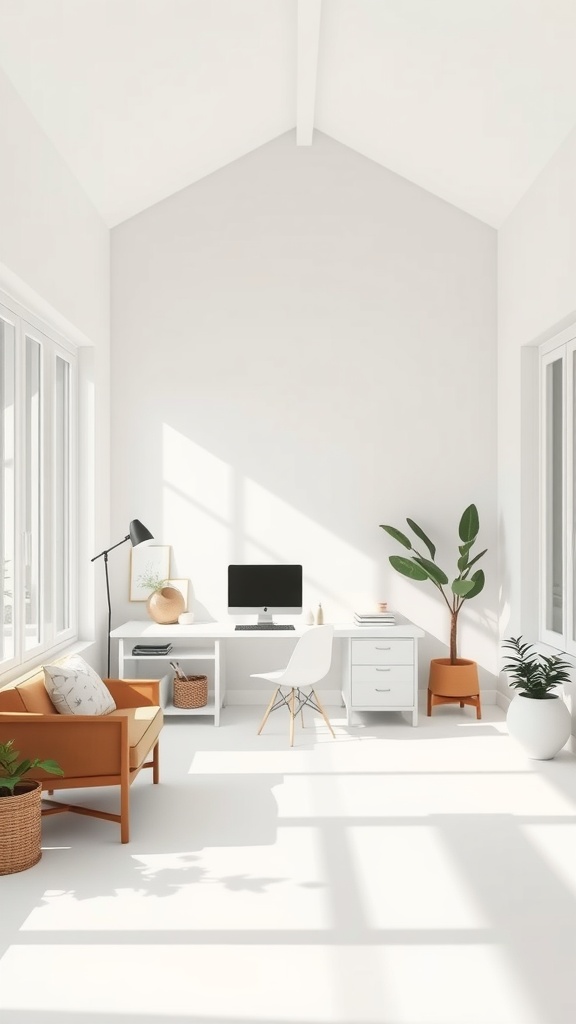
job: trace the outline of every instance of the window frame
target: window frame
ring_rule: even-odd
[[[576,476],[574,432],[576,425],[575,389],[576,385],[576,325],[572,325],[539,347],[539,593],[538,600],[540,640],[551,647],[576,656],[576,581],[574,519],[576,501]],[[554,630],[548,626],[547,603],[551,587],[551,568],[549,550],[549,522],[548,483],[550,471],[550,452],[549,403],[547,383],[547,368],[557,360],[561,363],[562,385],[561,389],[562,401],[561,432],[562,442],[561,483],[562,607],[562,631]]]
[[[78,436],[78,368],[76,347],[28,310],[0,293],[0,317],[12,325],[14,330],[14,588],[13,614],[14,624],[14,656],[0,661],[0,685],[5,678],[11,677],[16,669],[35,663],[43,656],[78,638],[77,593],[78,559],[77,550],[78,473],[77,468]],[[40,550],[39,571],[38,641],[27,646],[26,637],[25,509],[26,505],[26,361],[27,337],[39,345],[40,366],[39,473],[39,517],[38,540]],[[69,401],[64,429],[69,451],[67,507],[69,561],[67,579],[70,615],[67,627],[58,631],[56,623],[57,595],[60,578],[56,570],[57,550],[57,503],[56,458],[58,398],[56,388],[56,367],[58,357],[68,364]]]

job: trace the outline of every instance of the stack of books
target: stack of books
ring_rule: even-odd
[[[380,612],[376,611],[372,612],[354,612],[354,621],[357,626],[391,625],[395,624],[395,616],[393,612],[387,610]]]
[[[144,644],[140,643],[134,646],[132,650],[132,655],[136,657],[145,656],[164,656],[169,654],[172,649],[172,644],[170,642],[162,644]]]

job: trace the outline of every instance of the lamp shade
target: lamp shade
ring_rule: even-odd
[[[137,546],[148,540],[152,540],[153,536],[150,532],[139,520],[135,519],[130,522],[129,535],[132,546]]]

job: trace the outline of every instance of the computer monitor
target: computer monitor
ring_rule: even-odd
[[[258,614],[257,624],[272,623],[272,614],[300,614],[302,610],[302,565],[273,564],[251,565],[234,564],[228,566],[228,613],[233,614]]]

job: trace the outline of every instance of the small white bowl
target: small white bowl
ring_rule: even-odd
[[[179,624],[186,625],[193,624],[194,620],[194,612],[184,612],[179,615],[178,620]]]

